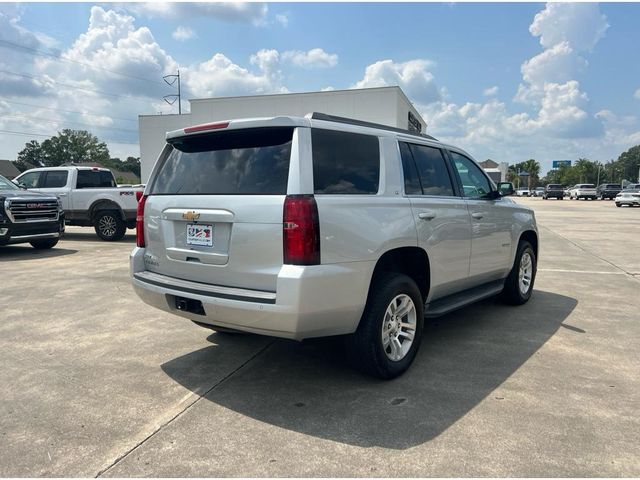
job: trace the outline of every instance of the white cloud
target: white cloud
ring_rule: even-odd
[[[306,52],[296,50],[283,52],[282,57],[283,60],[290,62],[294,65],[303,68],[310,69],[335,67],[338,63],[338,54],[330,54],[319,48],[314,48]]]
[[[524,81],[534,85],[540,86],[546,82],[562,83],[572,79],[578,74],[584,72],[588,66],[588,62],[580,56],[576,55],[568,42],[563,41],[524,62],[521,67],[521,71]]]
[[[148,2],[146,3],[128,3],[120,5],[125,9],[139,15],[145,15],[151,17],[160,17],[175,20],[186,20],[194,18],[207,17],[228,21],[252,23],[258,25],[265,24],[268,11],[266,3],[252,2],[247,3],[243,2]]]
[[[178,26],[172,34],[173,38],[178,41],[185,41],[191,39],[198,37],[197,36],[194,30],[189,27],[182,26]]]
[[[279,53],[274,50],[262,50],[251,56],[250,62],[258,68],[258,72],[252,72],[234,63],[223,54],[217,53],[209,60],[196,66],[186,68],[182,70],[186,84],[196,97],[222,96],[231,96],[253,94],[262,94],[280,92],[284,93],[288,90],[282,85],[282,77],[279,67]]]
[[[486,96],[494,96],[498,94],[499,88],[498,86],[487,87],[483,92],[483,95]]]
[[[605,33],[609,26],[605,15],[600,13],[598,3],[547,3],[544,10],[535,15],[533,22],[529,28],[530,34],[540,37],[540,44],[547,49],[563,42],[567,42],[578,51],[591,51],[599,40],[604,37]]]
[[[429,71],[435,64],[430,61],[422,59],[416,59],[401,63],[396,63],[391,60],[384,60],[376,62],[366,67],[363,79],[353,84],[352,88],[364,88],[390,86],[400,86],[407,95],[415,101],[425,105],[440,100],[442,96],[436,85],[433,74]]]
[[[284,14],[276,14],[275,17],[276,22],[280,24],[281,26],[286,28],[287,27],[289,23],[289,19],[288,15]]]
[[[633,96],[634,96],[635,99],[640,100],[640,88],[636,90]]]

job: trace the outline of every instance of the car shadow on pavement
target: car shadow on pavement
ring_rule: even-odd
[[[42,250],[36,249],[27,244],[28,245],[14,245],[0,246],[0,263],[3,262],[29,260],[35,260],[45,258],[51,258],[74,254],[78,252],[76,249],[68,249],[57,247]]]
[[[61,240],[63,241],[67,240],[72,241],[93,242],[107,243],[135,243],[136,239],[135,231],[132,233],[127,232],[123,239],[113,242],[106,241],[99,238],[95,232],[91,229],[87,229],[87,232],[66,232]]]
[[[577,304],[576,299],[544,291],[535,291],[530,303],[520,307],[505,306],[493,298],[427,323],[421,349],[412,367],[400,378],[390,381],[380,381],[355,372],[347,363],[340,338],[332,338],[300,343],[275,339],[269,347],[205,396],[211,402],[268,424],[309,435],[356,446],[406,449],[433,439],[452,425],[492,393],[552,337]],[[221,348],[212,345],[172,360],[161,366],[165,373],[190,390],[202,394],[204,379],[201,372],[219,361]],[[209,338],[213,343],[238,342],[237,335],[233,340],[227,335],[214,333]],[[509,394],[501,391],[500,400]]]

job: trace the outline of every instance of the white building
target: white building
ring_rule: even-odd
[[[426,123],[400,88],[396,86],[362,89],[338,90],[318,92],[198,99],[189,100],[191,113],[179,115],[139,115],[139,129],[142,182],[147,183],[152,168],[165,143],[166,132],[198,124],[240,118],[272,117],[280,115],[303,116],[312,112],[318,112],[378,123],[404,129],[425,132]]]

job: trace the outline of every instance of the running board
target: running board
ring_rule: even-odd
[[[504,287],[504,279],[491,282],[460,292],[442,298],[425,305],[425,318],[433,318],[441,316],[476,302],[495,295],[501,292]]]

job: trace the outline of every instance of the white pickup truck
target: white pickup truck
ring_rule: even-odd
[[[27,170],[12,181],[30,190],[54,194],[61,200],[67,225],[93,226],[99,238],[108,241],[115,241],[123,238],[127,228],[135,228],[135,224],[138,198],[142,195],[144,187],[124,188],[118,187],[111,171],[104,168],[69,166],[71,167],[47,167]]]

